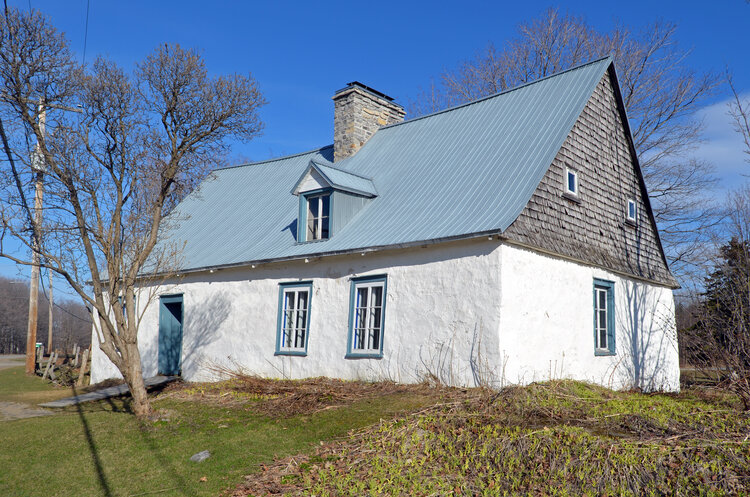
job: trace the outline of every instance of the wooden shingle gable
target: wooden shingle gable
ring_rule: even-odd
[[[627,274],[673,287],[678,286],[668,268],[633,145],[613,66],[603,76],[525,208],[503,234],[507,239],[621,273]],[[576,200],[564,195],[564,179],[568,168],[578,172],[579,194]],[[634,199],[637,207],[637,218],[635,224],[627,220],[628,199]]]

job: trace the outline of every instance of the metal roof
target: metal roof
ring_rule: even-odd
[[[298,193],[298,186],[304,179],[309,171],[313,169],[320,173],[329,185],[333,188],[368,197],[372,197],[377,196],[377,192],[371,178],[364,177],[330,165],[325,165],[315,161],[311,160],[308,167],[302,175],[293,190],[294,195]]]
[[[183,270],[295,258],[465,237],[474,234],[505,231],[525,207],[612,60],[607,57],[462,106],[381,128],[354,156],[332,164],[333,146],[284,158],[218,170],[176,207],[166,238],[183,245]],[[371,178],[377,186],[377,196],[330,239],[311,243],[296,243],[298,198],[289,192],[312,162],[332,181],[341,184]]]

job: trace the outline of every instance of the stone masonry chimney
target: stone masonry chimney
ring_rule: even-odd
[[[404,108],[393,101],[393,98],[355,81],[350,83],[344,88],[336,92],[333,98],[335,107],[334,124],[334,161],[339,161],[355,154],[374,133],[379,127],[403,121],[405,114]]]

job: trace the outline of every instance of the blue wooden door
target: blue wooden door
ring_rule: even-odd
[[[183,300],[182,295],[160,296],[158,356],[158,373],[165,375],[179,375],[181,364],[181,352],[183,328]]]

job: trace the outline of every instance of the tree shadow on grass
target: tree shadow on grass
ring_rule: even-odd
[[[87,419],[80,403],[75,404],[77,413],[78,413],[91,456],[92,462],[96,472],[98,484],[101,488],[104,496],[110,497],[113,495],[110,484],[105,473],[99,454],[99,451],[96,444]],[[72,389],[74,395],[77,395],[75,385]]]
[[[95,412],[101,412],[120,413],[132,415],[131,400],[127,395],[103,399],[95,403],[89,404],[85,410],[81,403],[75,405],[75,409],[80,420],[96,474],[98,484],[104,496],[113,497],[114,494],[101,459],[98,447],[86,415]],[[188,486],[188,482],[179,473],[168,457],[158,447],[155,440],[149,432],[149,421],[139,421],[139,431],[145,444],[174,485],[173,489],[178,491],[182,495],[192,497],[198,494]],[[75,385],[71,389],[74,396],[78,394]],[[162,390],[162,386],[154,390]]]

